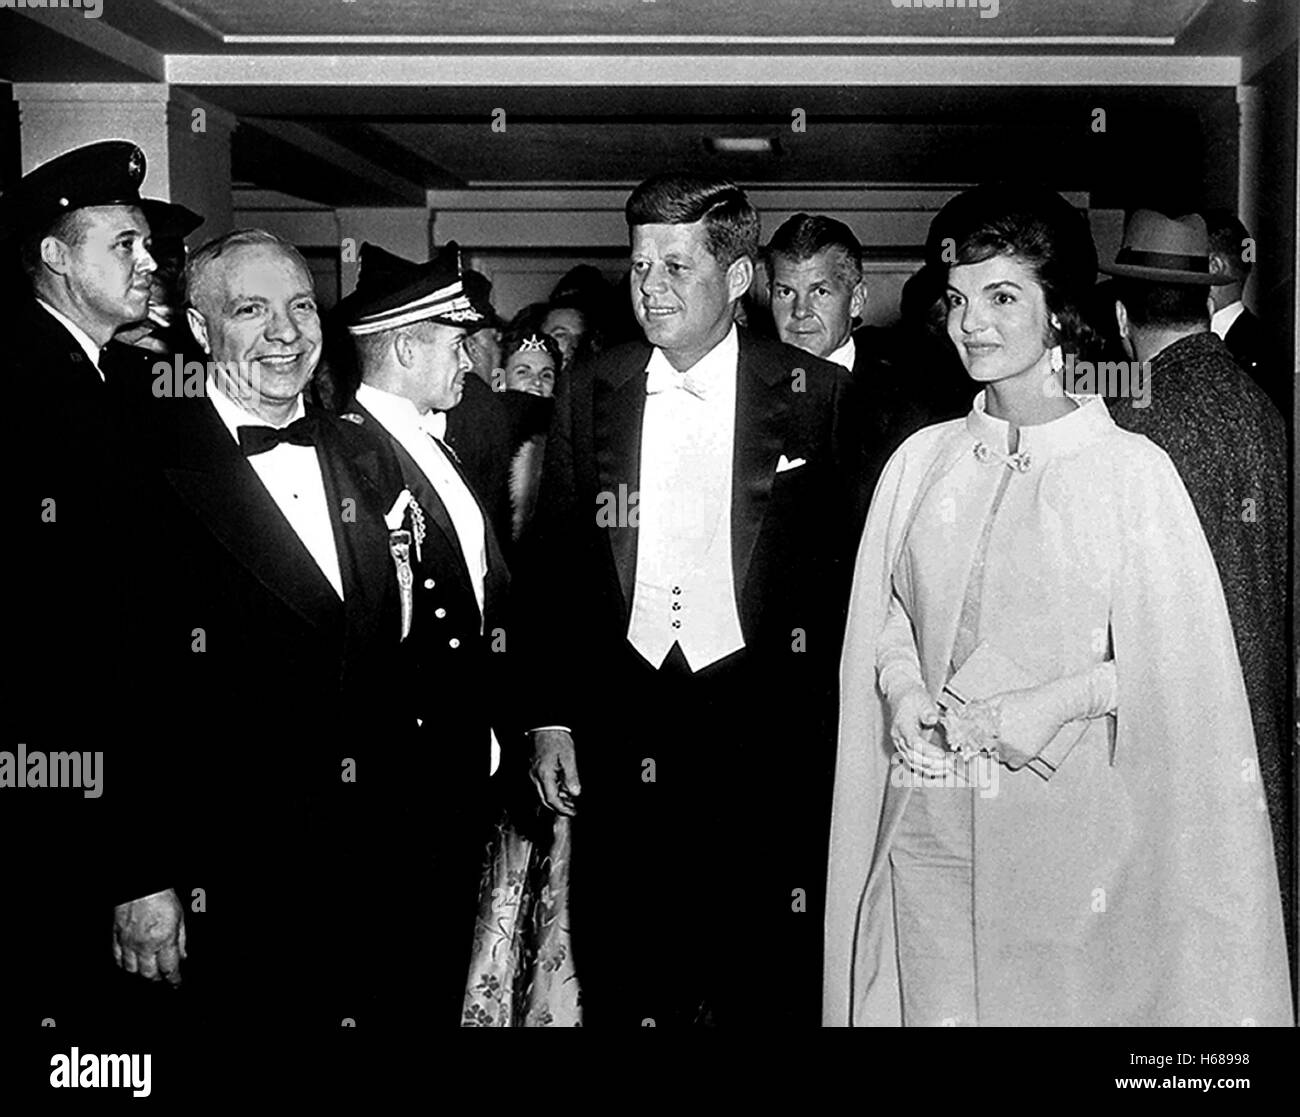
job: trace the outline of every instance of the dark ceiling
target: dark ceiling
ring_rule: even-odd
[[[626,185],[668,165],[705,166],[749,184],[959,185],[1002,175],[1032,175],[1059,187],[1126,199],[1142,189],[1145,168],[1161,166],[1164,178],[1208,181],[1212,196],[1235,190],[1235,162],[1212,157],[1224,144],[1235,151],[1236,108],[1232,88],[1144,87],[875,86],[792,88],[778,80],[762,87],[710,87],[704,56],[699,87],[537,87],[512,84],[506,64],[502,87],[384,86],[383,60],[377,57],[373,86],[206,84],[189,90],[239,117],[233,151],[236,180],[333,205],[415,204],[427,188],[532,184]],[[1295,21],[1295,0],[1000,0],[996,19],[970,9],[900,10],[889,0],[718,0],[329,0],[135,0],[104,4],[102,29],[158,56],[213,53],[229,61],[234,83],[240,56],[275,52],[328,56],[355,52],[466,53],[509,58],[512,52],[726,54],[732,47],[714,40],[742,35],[767,41],[747,52],[962,53],[953,36],[999,39],[980,53],[1170,56],[1237,54]],[[50,26],[51,22],[0,12],[0,73],[14,80],[157,80]],[[705,136],[762,136],[777,141],[772,155],[724,156],[705,151]],[[342,169],[329,155],[340,145],[383,172],[372,176]],[[806,112],[806,131],[790,128],[795,106]],[[490,128],[495,109],[505,109],[506,131]],[[1092,45],[1050,44],[1075,35],[1089,38]],[[1092,127],[1099,107],[1107,113],[1104,133]]]

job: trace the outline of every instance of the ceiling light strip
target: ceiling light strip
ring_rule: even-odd
[[[166,57],[167,81],[182,85],[349,86],[495,88],[542,87],[739,87],[780,85],[784,87],[1038,86],[1049,87],[1096,86],[1236,87],[1241,77],[1241,59],[1234,56],[1043,54],[865,55],[843,54],[803,54],[775,57],[758,54],[728,54],[711,57],[707,68],[690,55],[496,54],[265,54],[174,54]]]
[[[813,46],[817,47],[984,46],[1057,47],[1061,46],[1172,47],[1177,42],[1174,36],[1081,35],[1077,36],[967,36],[938,33],[930,35],[851,36],[707,35],[375,35],[360,34],[298,35],[220,35],[222,41],[229,45],[291,46],[473,46],[504,47],[669,46],[680,47],[703,46]]]

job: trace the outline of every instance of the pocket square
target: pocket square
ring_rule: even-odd
[[[782,453],[775,472],[779,473],[800,467],[806,464],[806,460],[802,458],[789,459]]]

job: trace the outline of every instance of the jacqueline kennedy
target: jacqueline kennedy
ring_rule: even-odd
[[[1065,395],[1059,370],[1088,332],[1078,310],[1095,277],[1096,256],[1084,219],[1054,193],[982,187],[954,200],[938,220],[949,233],[948,331],[970,375],[983,388],[967,418],[925,428],[898,449],[878,485],[858,557],[841,675],[842,701],[829,876],[824,1022],[828,1025],[1286,1025],[1292,1017],[1280,902],[1249,711],[1221,586],[1193,506],[1167,455],[1150,441],[1117,428],[1101,398]],[[945,698],[944,687],[974,654],[982,666],[963,706]]]

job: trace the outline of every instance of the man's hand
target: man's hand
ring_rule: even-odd
[[[529,771],[530,778],[543,803],[561,815],[572,816],[576,813],[576,799],[582,794],[576,766],[574,741],[568,731],[556,729],[543,729],[529,732],[532,749]]]
[[[180,961],[186,958],[186,936],[182,905],[174,889],[169,889],[115,907],[113,951],[116,964],[129,973],[138,973],[152,982],[164,978],[174,986],[181,984]]]

